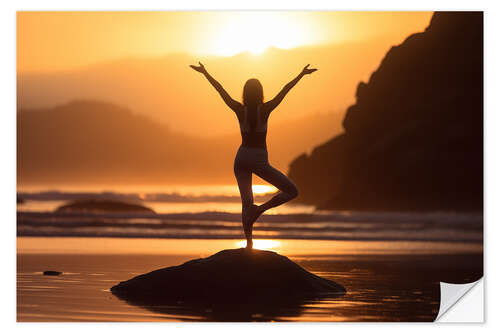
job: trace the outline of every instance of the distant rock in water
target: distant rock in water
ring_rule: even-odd
[[[98,212],[127,212],[150,213],[155,213],[153,209],[137,204],[129,203],[117,201],[107,200],[97,200],[93,199],[91,200],[80,200],[72,202],[68,204],[63,205],[57,208],[56,212],[83,212],[87,211]]]
[[[200,304],[210,305],[223,304],[237,304],[241,307],[245,304],[258,304],[261,313],[266,306],[276,309],[275,304],[292,304],[296,305],[308,299],[343,295],[346,291],[344,287],[332,281],[320,277],[310,273],[284,256],[271,251],[234,249],[221,251],[209,257],[189,261],[181,265],[161,269],[130,279],[112,287],[111,292],[119,298],[136,305]]]
[[[426,31],[409,36],[403,43],[390,49],[367,83],[359,83],[356,93],[356,103],[348,108],[343,123],[344,133],[315,148],[310,155],[302,154],[290,164],[289,175],[296,183],[300,192],[298,200],[325,209],[352,210],[462,210],[481,211],[483,207],[483,12],[435,12]]]
[[[48,270],[50,271],[45,271],[44,270],[43,275],[53,276],[57,276],[62,274],[63,273],[58,271],[54,271]]]

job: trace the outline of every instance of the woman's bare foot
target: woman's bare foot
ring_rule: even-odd
[[[252,234],[252,220],[254,208],[253,205],[251,206],[247,206],[249,207],[243,209],[242,214],[242,220],[243,228],[246,240],[247,240],[247,249],[251,248],[253,247]]]

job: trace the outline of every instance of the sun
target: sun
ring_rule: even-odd
[[[307,27],[291,13],[263,12],[241,12],[237,13],[233,13],[225,22],[221,22],[220,27],[216,35],[213,51],[216,55],[228,56],[247,51],[257,55],[261,53],[271,46],[284,49],[300,46],[308,43],[307,34]]]

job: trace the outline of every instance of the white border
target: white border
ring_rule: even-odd
[[[15,294],[16,288],[15,273],[15,195],[16,149],[15,118],[16,84],[15,52],[16,34],[15,11],[20,10],[158,10],[277,9],[300,10],[485,10],[485,188],[485,274],[488,293],[486,311],[486,325],[459,325],[455,324],[437,325],[405,325],[404,329],[409,332],[425,330],[444,329],[468,332],[477,328],[498,326],[497,316],[488,317],[488,308],[494,309],[494,313],[497,307],[493,304],[498,294],[498,264],[492,261],[490,266],[488,253],[498,253],[498,225],[500,221],[498,206],[500,195],[498,190],[500,166],[498,154],[500,143],[499,136],[500,130],[498,96],[499,58],[498,38],[500,18],[498,14],[498,1],[439,1],[421,0],[414,2],[394,1],[348,1],[340,2],[312,0],[302,1],[289,0],[285,2],[262,0],[238,2],[226,0],[168,2],[164,1],[100,1],[92,0],[71,2],[59,0],[31,1],[2,1],[1,19],[2,45],[1,61],[2,71],[1,89],[3,98],[0,116],[1,153],[3,158],[1,166],[2,187],[0,200],[2,217],[0,221],[2,225],[3,266],[9,269],[2,271],[2,325],[8,329],[41,331],[45,330],[65,332],[69,329],[85,331],[89,329],[102,328],[124,332],[131,332],[147,325],[148,330],[162,331],[172,328],[183,330],[217,329],[223,332],[248,331],[267,329],[290,332],[301,332],[307,327],[316,330],[352,329],[359,330],[366,328],[377,331],[401,331],[401,325],[382,324],[303,324],[305,323],[256,325],[244,324],[218,324],[214,325],[200,324],[120,324],[116,325],[104,324],[76,324],[39,325],[33,324],[16,324]]]

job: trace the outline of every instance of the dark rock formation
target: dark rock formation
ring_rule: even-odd
[[[240,312],[242,306],[248,306],[244,312],[248,315],[254,310],[261,314],[267,314],[279,312],[279,307],[297,308],[308,300],[324,297],[332,297],[343,295],[346,291],[344,287],[334,282],[317,276],[308,272],[287,258],[270,251],[238,249],[221,251],[209,257],[189,261],[181,265],[161,269],[130,279],[112,287],[111,292],[120,298],[134,305],[148,306],[169,305],[180,306],[189,306],[193,309],[206,307],[219,309],[223,307],[227,319],[227,311],[235,311],[237,307]]]
[[[53,276],[57,276],[62,274],[63,273],[58,271],[54,271],[48,270],[50,271],[45,271],[44,270],[43,275]]]
[[[291,163],[289,174],[300,190],[299,200],[329,209],[394,210],[482,210],[483,198],[483,12],[436,12],[425,32],[412,34],[400,45],[390,49],[378,68],[371,76],[368,83],[360,82],[356,92],[356,103],[348,108],[343,124],[345,132],[320,146],[316,147],[310,155],[301,155]]]
[[[155,213],[153,210],[147,207],[137,204],[123,202],[108,200],[97,200],[92,199],[88,200],[81,200],[72,202],[68,204],[63,205],[57,208],[56,212],[80,212],[84,211],[101,212],[132,212],[145,213],[143,212]]]

